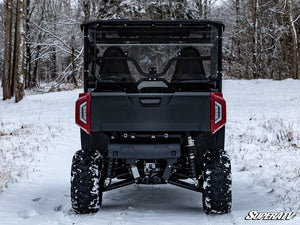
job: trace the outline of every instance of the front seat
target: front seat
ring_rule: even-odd
[[[199,52],[196,48],[192,47],[186,47],[181,50],[180,58],[184,58],[182,59],[178,59],[176,65],[174,74],[172,78],[172,81],[187,79],[194,79],[192,78],[201,79],[206,79],[203,64],[201,59],[184,59],[186,57],[201,57],[200,53]]]
[[[127,60],[125,59],[117,59],[117,57],[127,57],[127,56],[122,50],[120,47],[110,47],[105,50],[103,57],[109,57],[112,59],[102,59],[100,71],[100,77],[103,79],[118,78],[116,79],[120,78],[120,81],[127,82],[132,82],[133,80],[129,69]]]

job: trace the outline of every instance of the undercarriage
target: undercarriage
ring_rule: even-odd
[[[209,148],[224,149],[224,128],[215,135],[211,135],[206,133],[191,132],[162,132],[158,133],[150,132],[141,132],[137,133],[129,132],[114,132],[105,134],[101,133],[91,135],[87,135],[84,131],[81,132],[82,142],[82,147],[87,149],[102,149],[101,154],[103,166],[103,170],[106,177],[103,188],[103,192],[111,190],[135,183],[138,184],[167,184],[167,183],[192,190],[201,192],[203,183],[201,167],[202,161],[201,155],[204,155]],[[194,136],[197,139],[195,144]]]

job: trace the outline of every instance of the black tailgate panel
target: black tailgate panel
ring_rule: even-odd
[[[142,94],[128,94],[124,92],[95,92],[91,94],[91,132],[106,131],[203,131],[210,132],[210,93],[208,92],[202,93],[180,92],[173,94],[174,93]]]

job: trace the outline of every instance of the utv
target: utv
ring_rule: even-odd
[[[215,21],[187,20],[166,21],[162,20],[146,21],[118,20],[99,20],[90,22],[84,22],[81,27],[84,32],[84,93],[80,94],[76,104],[76,123],[81,127],[81,148],[73,157],[71,176],[71,195],[72,207],[76,213],[88,213],[95,212],[101,207],[103,192],[133,184],[170,184],[202,193],[204,213],[228,213],[231,208],[231,171],[230,160],[224,149],[224,140],[226,116],[226,105],[222,93],[222,39],[223,23]]]

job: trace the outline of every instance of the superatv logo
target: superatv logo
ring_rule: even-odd
[[[293,219],[296,215],[296,213],[294,212],[282,212],[274,213],[266,212],[250,211],[246,217],[245,216],[245,220],[288,220]]]

